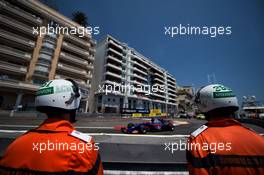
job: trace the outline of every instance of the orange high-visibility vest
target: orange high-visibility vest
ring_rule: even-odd
[[[221,175],[228,174],[242,175],[246,174],[251,175],[257,175],[264,174],[264,137],[258,134],[242,125],[237,121],[233,119],[223,119],[221,120],[211,121],[207,123],[200,128],[193,132],[188,140],[188,150],[186,151],[186,155],[190,174],[201,175],[215,175],[213,174]]]
[[[12,174],[23,175],[53,174],[58,174],[62,175],[64,174],[85,175],[83,174],[103,175],[103,170],[102,163],[98,152],[99,146],[95,144],[92,137],[88,135],[75,131],[73,126],[69,121],[49,118],[37,128],[29,131],[12,142],[7,149],[3,157],[0,161],[0,175],[7,175]]]

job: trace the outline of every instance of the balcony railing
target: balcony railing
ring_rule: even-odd
[[[34,15],[31,14],[21,9],[6,2],[0,1],[0,7],[5,10],[8,11],[8,12],[13,14],[19,18],[21,18],[34,24],[35,25],[41,26],[40,25],[42,24],[42,20]]]
[[[1,29],[0,30],[0,38],[2,38],[7,41],[9,40],[13,42],[14,43],[18,43],[19,45],[23,45],[27,47],[32,49],[33,48],[35,47],[35,42],[33,41],[20,36],[6,31]]]
[[[173,90],[176,90],[176,85],[174,85],[167,83],[168,87],[169,88]]]
[[[158,73],[154,73],[154,75],[162,79],[164,79],[164,75],[163,77],[162,75]]]
[[[0,69],[3,70],[10,72],[21,74],[25,74],[27,73],[27,69],[26,67],[15,64],[2,61],[0,61]]]
[[[80,79],[74,78],[74,80],[77,84],[85,87],[86,88],[90,88],[91,86],[91,85],[86,83],[85,81]],[[57,74],[55,76],[56,79],[71,79],[71,77],[63,75]]]
[[[146,82],[147,82],[147,79],[146,78],[134,73],[133,76],[142,80]]]
[[[166,78],[168,79],[166,80],[172,84],[175,84],[176,83],[175,79],[173,82],[170,78]]]
[[[145,72],[141,70],[136,67],[131,68],[145,75],[148,75],[147,72]]]
[[[9,79],[9,78],[7,79],[0,79],[0,83],[1,87],[12,88],[22,90],[20,89],[32,90],[30,91],[35,91],[37,90],[39,86],[34,85],[29,83],[21,82],[17,80]]]
[[[96,50],[94,47],[90,47],[89,50],[91,53],[92,54],[93,54],[97,51]]]
[[[80,66],[85,67],[89,66],[89,65],[88,61],[79,59],[79,58],[67,53],[63,52],[60,53],[60,58],[65,60],[74,64],[76,64]]]
[[[122,57],[123,57],[123,54],[122,54],[111,48],[108,48],[108,51],[110,51]]]
[[[108,71],[106,71],[105,74],[113,76],[117,78],[120,78],[121,80],[121,76],[122,75],[118,74]]]
[[[60,63],[58,63],[58,69],[62,70],[63,71],[67,74],[73,75],[71,74],[79,75],[83,77],[87,77],[88,79],[88,76],[87,71],[83,70],[78,70],[81,68],[78,68],[64,64]]]
[[[104,65],[105,67],[108,66],[117,70],[122,71],[122,68],[110,63],[107,63]]]
[[[89,40],[86,41],[76,36],[68,34],[67,32],[65,35],[66,38],[74,42],[80,46],[86,47],[88,47],[86,48],[91,47],[91,44],[87,41]]]
[[[31,27],[24,24],[18,21],[8,17],[1,15],[0,14],[0,19],[1,25],[5,25],[9,26],[13,28],[19,29],[22,32],[29,34],[33,36],[34,35],[33,33],[33,29]],[[36,33],[35,36],[37,35]]]
[[[166,99],[165,98],[165,96],[159,94],[154,92],[155,93],[151,93],[151,95],[158,97]]]
[[[147,69],[148,68],[139,63],[135,60],[133,61],[132,62],[143,69],[142,71],[146,71]]]
[[[169,90],[168,93],[170,96],[176,97],[176,93],[171,93]]]
[[[162,80],[158,78],[154,78],[154,81],[161,82],[159,83],[164,84],[164,80],[163,82]]]
[[[122,46],[121,46],[115,42],[111,40],[108,42],[110,43],[121,49],[122,49]]]
[[[0,53],[7,55],[8,57],[17,58],[18,58],[18,60],[26,62],[24,61],[30,61],[31,58],[31,54],[30,54],[26,52],[21,51],[13,48],[2,45],[0,45]]]
[[[63,43],[63,47],[66,49],[68,49],[73,52],[79,55],[89,56],[89,52],[88,51],[74,45],[64,41]]]
[[[121,64],[122,64],[122,60],[120,60],[110,55],[106,56],[109,57],[107,58],[115,61]]]

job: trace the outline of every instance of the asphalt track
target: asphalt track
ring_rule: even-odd
[[[118,174],[117,170],[126,170],[132,167],[133,171],[140,169],[140,171],[144,170],[148,171],[152,169],[154,164],[156,167],[155,172],[167,170],[167,175],[169,170],[173,172],[178,171],[182,172],[181,174],[186,173],[186,165],[185,150],[179,150],[167,149],[166,144],[170,143],[175,145],[179,145],[185,142],[188,135],[200,126],[206,122],[202,120],[190,119],[174,119],[175,125],[175,130],[172,132],[168,131],[164,132],[150,132],[145,135],[123,134],[119,130],[121,126],[125,126],[130,122],[143,122],[147,120],[145,119],[112,117],[81,117],[75,125],[76,129],[84,133],[88,133],[94,137],[95,141],[100,144],[100,153],[105,166],[109,172],[105,174]],[[26,130],[34,128],[40,124],[45,119],[42,117],[27,117],[29,116],[21,117],[12,117],[0,115],[0,155],[2,155],[6,147],[18,136],[25,132]],[[249,124],[245,124],[259,133],[264,133],[264,129],[255,125]],[[123,174],[124,172],[119,173]]]

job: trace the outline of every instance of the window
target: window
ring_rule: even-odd
[[[98,103],[101,103],[102,101],[102,96],[99,96],[98,99]]]

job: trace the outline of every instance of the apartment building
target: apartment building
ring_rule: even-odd
[[[44,26],[59,26],[67,28],[74,27],[78,29],[79,25],[56,11],[37,1],[33,0],[0,0],[0,86],[0,109],[14,109],[16,110],[21,108],[27,110],[34,109],[34,96],[37,88],[46,81],[55,78],[70,78],[75,80],[80,86],[82,94],[82,98],[80,111],[88,111],[88,103],[89,93],[91,86],[95,48],[96,42],[92,39],[90,34],[86,34],[83,38],[76,35],[71,35],[67,33],[59,34],[51,32],[41,36],[33,32],[33,28]]]
[[[120,113],[126,110],[142,110],[140,111],[155,109],[160,109],[162,112],[175,113],[176,107],[176,79],[164,69],[159,66],[139,53],[134,49],[112,37],[108,35],[103,41],[97,44],[95,58],[95,64],[94,78],[92,84],[92,93],[94,93],[94,98],[90,104],[91,112],[108,113]],[[159,87],[153,91],[152,88],[154,87]],[[136,88],[131,90],[131,86]],[[144,87],[146,89],[140,88],[137,87]]]

